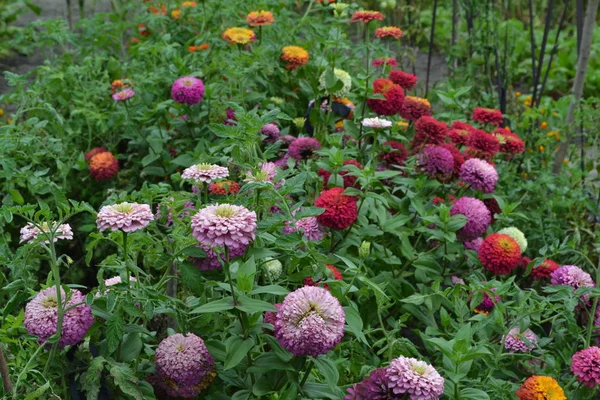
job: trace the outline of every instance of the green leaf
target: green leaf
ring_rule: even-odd
[[[86,393],[87,400],[96,400],[101,386],[101,376],[106,360],[101,356],[92,359],[87,370],[82,375],[80,379],[80,383],[82,388]]]
[[[130,362],[136,359],[139,355],[142,349],[143,345],[140,334],[138,333],[130,333],[125,336],[121,348],[121,361],[126,362]]]
[[[37,399],[42,398],[42,394],[44,394],[50,387],[50,382],[46,382],[45,384],[39,387],[33,392],[29,393],[25,398],[25,400],[33,400]]]
[[[114,352],[117,348],[123,336],[125,323],[120,315],[113,315],[106,321],[106,339],[109,350],[110,353]]]
[[[18,190],[14,189],[10,189],[9,192],[14,202],[20,205],[24,204],[24,199]]]
[[[190,311],[190,314],[211,313],[229,310],[234,308],[233,299],[231,296],[225,298],[208,303],[205,304]]]
[[[248,338],[244,340],[239,336],[235,336],[228,339],[226,346],[227,350],[227,354],[226,359],[224,365],[224,370],[227,370],[233,368],[238,365],[241,361],[255,344],[254,338]]]
[[[201,271],[193,264],[189,262],[185,261],[178,265],[178,269],[181,275],[181,280],[185,286],[189,288],[195,295],[200,296],[204,294],[203,287],[203,279]]]
[[[347,307],[343,307],[345,315],[346,322],[350,331],[362,342],[367,345],[369,344],[363,332],[363,322],[361,317],[359,313],[350,306],[345,306]]]
[[[343,397],[343,394],[339,388],[331,389],[328,385],[324,384],[317,383],[311,382],[306,382],[302,389],[307,397],[313,399],[327,399],[338,400]]]
[[[122,392],[133,397],[136,400],[144,400],[144,393],[140,390],[139,381],[135,375],[133,371],[128,365],[122,364],[113,364],[110,370],[110,374],[113,378],[115,384],[120,388]]]
[[[282,295],[286,295],[290,292],[287,289],[281,286],[277,285],[269,285],[265,286],[260,286],[248,293],[251,295],[261,294],[268,293],[266,294]]]
[[[490,399],[489,395],[485,392],[481,390],[473,388],[466,388],[460,391],[460,399],[484,400],[490,400]]]
[[[265,335],[264,338],[269,344],[272,353],[266,353],[270,354],[274,353],[280,360],[287,363],[292,359],[293,355],[288,351],[283,348],[277,339],[270,335]]]
[[[238,304],[236,308],[242,311],[247,313],[251,313],[271,311],[276,312],[277,310],[274,305],[265,301],[250,298],[242,296],[238,300]]]
[[[265,373],[273,371],[294,371],[294,368],[290,362],[282,361],[276,354],[272,353],[264,353],[255,359],[251,367],[246,371],[249,373]]]
[[[334,363],[329,359],[323,356],[314,359],[314,363],[317,368],[323,376],[331,389],[334,390],[337,388],[337,384],[339,379],[339,373]]]

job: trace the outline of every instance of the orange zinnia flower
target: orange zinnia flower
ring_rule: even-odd
[[[365,23],[368,23],[373,20],[383,20],[384,18],[383,14],[377,11],[370,11],[367,10],[363,11],[358,11],[353,14],[351,19],[351,23],[358,22],[356,21],[361,21]]]
[[[300,47],[296,46],[284,46],[282,52],[281,59],[289,63],[285,68],[293,70],[301,66],[307,64],[309,57],[309,53],[304,49]]]
[[[204,43],[200,45],[199,48],[200,50],[205,51],[203,50],[207,50],[209,49],[209,45],[205,43]]]
[[[375,32],[375,36],[379,38],[382,38],[391,37],[395,39],[398,39],[403,36],[403,34],[402,30],[396,27],[388,26],[384,26],[386,27],[377,28]]]
[[[189,52],[193,53],[198,51],[198,46],[189,46],[188,49]]]
[[[259,11],[253,11],[248,14],[246,21],[250,26],[260,26],[269,25],[274,22],[274,17],[272,13],[268,11],[261,10]]]
[[[222,38],[226,40],[232,44],[240,44],[244,45],[253,41],[256,40],[256,36],[253,30],[245,28],[234,27],[236,28],[229,28],[222,34]]]

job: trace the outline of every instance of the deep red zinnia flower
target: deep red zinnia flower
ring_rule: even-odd
[[[373,20],[383,20],[384,18],[383,14],[382,13],[377,11],[364,10],[362,11],[358,11],[353,14],[350,22],[352,23],[360,21],[366,23],[368,23]]]
[[[316,207],[324,208],[325,212],[318,216],[317,219],[321,224],[329,228],[342,230],[351,226],[357,218],[358,212],[355,197],[343,194],[344,188],[333,188],[322,192],[315,202]]]
[[[385,163],[387,168],[397,168],[397,166],[402,166],[408,157],[408,153],[405,147],[402,143],[392,140],[387,142],[383,143],[384,151],[379,155],[379,159]]]
[[[107,151],[98,153],[89,159],[89,167],[90,175],[95,179],[99,181],[103,181],[112,179],[119,171],[119,165],[117,160],[112,153]]]
[[[492,125],[499,126],[503,123],[504,118],[501,111],[495,109],[485,108],[476,108],[472,114],[472,120],[483,124],[488,123]]]
[[[378,67],[384,65],[388,65],[392,67],[398,66],[396,58],[387,57],[385,58],[375,59],[373,60],[371,65],[375,67]]]
[[[420,151],[424,145],[429,145],[433,144],[435,145],[444,143],[448,127],[444,122],[439,121],[432,117],[428,116],[422,116],[415,124],[415,128],[416,132],[412,142],[412,151],[416,153]]]
[[[360,187],[356,182],[358,177],[348,174],[348,169],[341,168],[343,169],[338,174],[342,176],[343,180],[344,187],[354,187],[358,188]],[[322,168],[318,170],[318,175],[322,177],[324,186],[326,189],[328,186],[329,179],[332,173]],[[360,169],[364,169],[363,168],[362,164],[355,160],[347,160],[343,162],[343,166],[349,165],[353,165]]]
[[[411,121],[416,121],[424,116],[431,116],[431,106],[428,100],[421,98],[413,96],[406,96],[399,114],[404,118]]]
[[[102,147],[96,147],[86,153],[84,157],[85,161],[87,162],[96,155],[100,153],[106,152],[108,151],[106,148]]]
[[[444,144],[440,144],[440,146],[448,150],[449,150],[453,157],[454,161],[454,174],[458,174],[461,168],[461,167],[465,161],[465,159],[463,155],[453,144],[449,143],[442,143]]]
[[[395,84],[390,80],[382,78],[378,78],[373,83],[374,93],[381,94],[384,96],[385,100],[377,99],[367,99],[367,103],[374,112],[380,115],[387,115],[389,116],[398,114],[401,110],[405,97],[404,92],[400,85]]]
[[[412,74],[399,70],[392,70],[389,75],[389,79],[393,82],[401,86],[405,90],[413,90],[417,83],[418,79],[416,75]]]
[[[451,129],[458,129],[463,130],[470,131],[475,129],[472,125],[462,121],[454,121],[451,126]]]
[[[216,195],[222,195],[237,194],[240,189],[240,185],[236,182],[228,180],[212,183],[208,187],[210,193]]]
[[[332,274],[335,280],[342,280],[343,278],[343,276],[341,272],[332,264],[325,264],[325,266]]]
[[[504,128],[498,128],[492,133],[495,135],[501,135],[500,147],[500,151],[508,154],[513,155],[525,152],[525,144],[523,140],[517,135]]]
[[[560,265],[550,259],[546,259],[537,267],[533,268],[530,274],[533,278],[533,279],[538,280],[546,278],[550,278],[551,274],[558,269]]]
[[[484,267],[488,270],[497,275],[503,275],[509,273],[521,263],[521,250],[517,242],[510,236],[503,234],[492,234],[487,237],[481,245],[479,252],[479,259]]]
[[[449,136],[451,142],[457,145],[463,145],[465,144],[467,140],[469,135],[469,130],[453,128],[448,131],[448,138]]]
[[[470,132],[465,144],[470,147],[469,154],[473,156],[488,160],[492,158],[500,149],[500,144],[497,138],[493,135],[481,130],[475,129]]]

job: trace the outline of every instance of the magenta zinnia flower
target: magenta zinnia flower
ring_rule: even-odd
[[[528,329],[521,333],[518,327],[510,330],[504,339],[505,347],[508,350],[512,353],[517,352],[526,352],[530,351],[534,349],[538,341],[538,339],[534,332]],[[525,338],[529,343],[527,343],[524,339]]]
[[[128,88],[120,91],[112,95],[112,98],[116,101],[125,101],[133,97],[134,97],[135,93],[133,90]]]
[[[341,340],[344,334],[345,314],[338,300],[325,289],[319,287],[305,286],[287,295],[284,300],[277,314],[275,325],[275,336],[284,348],[296,355],[311,355],[316,357],[320,354],[325,354],[335,347]]]
[[[131,203],[125,202],[119,204],[111,205],[102,207],[97,216],[96,222],[98,230],[102,232],[110,228],[113,232],[119,229],[125,232],[133,232],[147,226],[154,218],[149,205],[145,204]]]
[[[348,395],[345,396],[344,400],[386,400],[399,399],[400,397],[393,392],[389,385],[389,381],[386,374],[386,368],[378,368],[370,373],[362,382],[356,384],[351,388],[347,388]]]
[[[173,85],[171,91],[172,98],[177,102],[183,104],[194,105],[200,103],[203,97],[205,90],[202,80],[192,77],[186,76],[188,77],[183,77],[176,80]]]
[[[214,164],[200,163],[187,168],[184,170],[181,177],[185,180],[189,180],[193,181],[197,183],[199,182],[210,183],[218,179],[224,178],[229,176],[229,172],[228,168],[219,166]]]
[[[464,162],[460,170],[459,176],[462,181],[469,185],[475,190],[485,193],[491,193],[494,191],[498,178],[498,174],[494,166],[484,160],[476,158],[472,158]]]
[[[196,267],[202,271],[211,271],[218,270],[222,269],[222,265],[225,258],[224,252],[219,252],[215,251],[216,249],[206,245],[200,244],[198,247],[202,248],[206,254],[206,258],[194,258],[193,262]],[[243,255],[247,249],[248,246],[239,247],[230,249],[230,255],[229,253],[230,260]]]
[[[321,146],[317,139],[309,137],[299,137],[294,140],[289,146],[288,151],[289,156],[297,160],[305,160],[310,158],[314,156],[315,152],[321,148]]]
[[[444,392],[444,378],[430,365],[425,362],[413,358],[409,358],[401,356],[391,362],[386,371],[386,374],[393,392],[398,395],[408,395],[410,400],[427,400],[438,399]]]
[[[554,271],[551,275],[551,285],[567,285],[572,286],[575,290],[581,287],[594,287],[595,285],[593,280],[591,276],[587,273],[577,266],[573,265],[566,265],[561,267]]]
[[[270,124],[265,124],[261,129],[261,133],[267,137],[265,140],[268,142],[272,143],[278,140],[280,135],[280,131],[278,126],[274,123],[268,123]]]
[[[480,237],[469,241],[465,241],[463,244],[465,248],[466,249],[473,250],[477,252],[479,252],[480,247],[484,240],[482,237]]]
[[[164,339],[159,345],[155,353],[156,375],[158,385],[170,396],[188,398],[193,398],[210,385],[216,376],[214,368],[214,359],[206,347],[203,340],[192,333],[186,335],[175,334]]]
[[[421,153],[417,155],[417,162],[418,168],[426,173],[430,178],[442,181],[448,180],[452,176],[454,167],[454,159],[450,151],[440,146],[428,146],[423,149]]]
[[[48,235],[51,230],[55,230],[53,242],[57,242],[58,239],[73,240],[73,234],[72,229],[69,224],[62,224],[57,227],[56,221],[49,224],[46,222],[40,223],[41,229],[28,222],[20,231],[20,243],[27,242],[31,243],[40,236],[47,239],[42,241],[42,243],[49,244]]]
[[[464,241],[472,240],[483,235],[487,229],[491,221],[491,215],[489,210],[481,200],[468,197],[462,197],[456,201],[451,210],[450,214],[452,215],[463,214],[467,219],[467,223],[457,232],[459,237]]]
[[[24,323],[29,333],[38,337],[40,342],[43,343],[56,333],[58,318],[58,306],[57,292],[55,287],[50,287],[39,292],[26,306],[24,319]],[[90,307],[85,304],[85,297],[79,290],[71,290],[68,300],[65,292],[61,287],[61,298],[64,310],[70,309],[64,313],[61,337],[58,343],[61,348],[70,345],[75,345],[81,341],[94,321]]]
[[[600,348],[595,346],[591,346],[574,354],[572,358],[571,370],[577,378],[579,382],[588,387],[593,388],[597,385],[600,385]]]
[[[225,246],[230,249],[245,248],[255,237],[255,233],[257,226],[257,217],[255,212],[249,210],[242,206],[226,204],[216,204],[205,207],[192,217],[192,233],[200,243],[212,247],[221,247]]]
[[[296,222],[290,221],[286,222],[286,225],[283,230],[283,234],[290,234],[299,230],[305,238],[309,241],[317,240],[321,240],[325,237],[325,232],[323,228],[319,223],[316,217],[306,217],[295,221]]]

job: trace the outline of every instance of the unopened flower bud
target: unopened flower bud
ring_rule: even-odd
[[[371,243],[367,241],[363,241],[360,247],[358,252],[361,259],[365,259],[369,257],[370,251]]]

